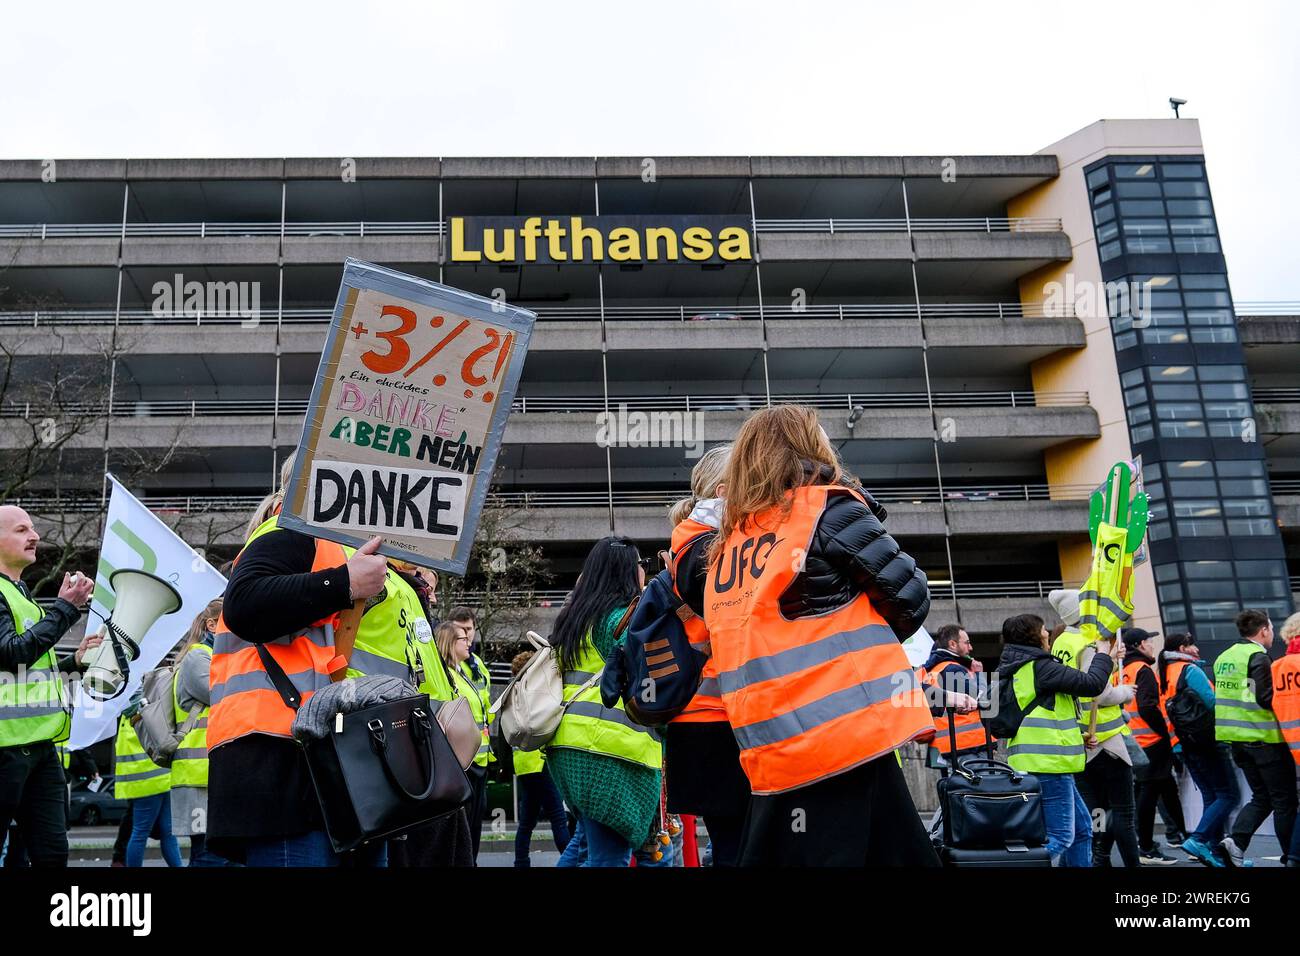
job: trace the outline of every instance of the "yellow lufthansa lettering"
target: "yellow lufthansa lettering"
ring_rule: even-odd
[[[481,225],[471,230],[465,217],[452,217],[449,223],[450,261],[459,263],[504,262],[615,262],[744,261],[753,259],[752,237],[746,227],[735,225],[714,230],[706,225],[671,226],[667,225],[604,225],[587,223],[582,216],[555,218],[532,216],[516,220],[520,225]]]

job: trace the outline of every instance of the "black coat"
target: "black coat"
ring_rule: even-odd
[[[1113,662],[1108,654],[1101,653],[1095,654],[1087,672],[1063,664],[1047,651],[1039,647],[1011,644],[1006,644],[996,672],[1001,680],[1011,680],[1019,667],[1029,662],[1034,669],[1035,689],[1040,694],[1048,692],[1062,693],[1075,697],[1095,697],[1100,695],[1107,686]]]
[[[930,601],[926,576],[883,528],[884,509],[868,499],[873,507],[865,506],[848,492],[833,491],[815,529],[803,569],[780,599],[780,611],[788,620],[823,614],[846,605],[861,593],[866,593],[877,610],[902,641],[916,632],[928,615]],[[703,613],[707,547],[713,535],[706,535],[683,557],[678,590],[688,605],[698,613]]]
[[[930,599],[926,576],[886,530],[874,512],[847,492],[832,491],[815,529],[803,569],[780,599],[781,614],[789,619],[820,615],[845,605],[864,592],[901,641],[912,635],[923,623],[929,613]]]

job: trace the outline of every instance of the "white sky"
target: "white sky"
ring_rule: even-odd
[[[1294,44],[1300,33],[1300,4],[1277,2],[929,2],[715,2],[711,0],[378,2],[81,3],[6,3],[0,64],[0,158],[195,156],[937,154],[1033,152],[1098,119],[1170,115],[1168,96],[1188,99],[1182,115],[1199,118],[1234,294],[1238,300],[1300,300],[1294,250],[1300,193],[1291,171],[1300,152],[1300,73]]]

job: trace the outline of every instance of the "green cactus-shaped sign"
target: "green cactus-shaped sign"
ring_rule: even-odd
[[[1148,517],[1149,500],[1146,492],[1141,492],[1130,501],[1130,490],[1133,476],[1128,462],[1118,462],[1111,468],[1104,486],[1094,491],[1090,498],[1089,528],[1091,539],[1095,547],[1098,527],[1102,522],[1127,530],[1125,553],[1135,553],[1144,541]]]

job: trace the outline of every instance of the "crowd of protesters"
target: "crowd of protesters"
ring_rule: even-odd
[[[1240,638],[1207,669],[1192,634],[1157,635],[1133,626],[1113,640],[1091,641],[1080,635],[1079,593],[1063,589],[1050,596],[1060,623],[1025,613],[1003,622],[998,666],[986,674],[966,630],[955,623],[936,628],[929,660],[914,670],[902,646],[927,620],[931,599],[925,575],[886,529],[887,512],[844,467],[811,408],[777,405],[751,415],[730,444],[710,449],[694,466],[690,495],[671,508],[661,560],[710,655],[691,705],[663,727],[646,727],[602,702],[593,682],[620,643],[623,625],[656,562],[627,537],[612,535],[594,543],[549,635],[568,702],[554,736],[543,749],[509,754],[517,791],[516,866],[530,866],[533,829],[546,820],[562,867],[682,866],[682,821],[703,820],[713,866],[935,866],[940,860],[913,802],[898,754],[911,741],[927,742],[947,758],[994,745],[978,712],[992,679],[1013,682],[1028,714],[1014,738],[997,744],[1012,766],[1039,778],[1051,860],[1061,866],[1109,866],[1115,847],[1124,866],[1168,865],[1176,848],[1209,867],[1248,866],[1250,839],[1270,814],[1286,866],[1300,864],[1294,829],[1300,756],[1300,614],[1288,619],[1280,632],[1288,653],[1270,657],[1274,629],[1266,613],[1246,609],[1236,619]],[[122,828],[122,863],[141,866],[148,839],[158,839],[168,865],[181,865],[177,835],[189,837],[191,865],[308,866],[471,866],[479,857],[490,780],[503,751],[492,733],[492,682],[471,608],[438,608],[436,573],[375,554],[377,540],[353,550],[278,525],[288,461],[278,490],[256,509],[222,597],[203,609],[177,647],[174,694],[177,715],[202,714],[167,768],[153,764],[133,729],[135,702],[123,714],[115,748],[115,788],[130,806]],[[397,676],[439,702],[465,697],[482,738],[467,774],[470,796],[460,808],[393,838],[342,854],[333,850],[303,752],[289,733],[293,713],[273,690],[270,655],[305,697],[344,665],[348,676]],[[16,822],[9,860],[56,866],[67,861],[64,777],[54,743],[67,737],[66,702],[52,699],[39,720],[0,701],[0,835]],[[39,609],[20,581],[38,539],[24,511],[0,507],[0,670],[57,666],[51,651],[90,594],[84,580],[68,578],[53,609]],[[340,666],[329,638],[339,615],[359,601],[364,606],[351,655]],[[1188,786],[1200,793],[1200,817],[1183,819]],[[509,663],[517,675],[531,659],[527,651]],[[1165,819],[1163,847],[1155,839],[1156,815]],[[100,638],[84,640],[72,668]]]

